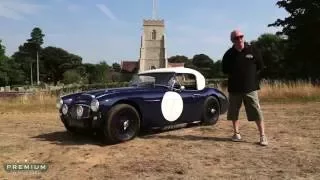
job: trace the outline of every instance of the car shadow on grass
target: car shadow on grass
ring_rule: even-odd
[[[207,130],[206,126],[200,126],[202,125],[195,123],[197,124],[189,124],[185,127],[167,130],[160,130],[152,131],[148,132],[148,131],[140,135],[140,138],[145,139],[167,139],[176,140],[195,141],[200,141],[204,140],[213,141],[219,141],[226,142],[231,141],[230,137],[226,138],[227,137],[215,137],[205,136],[189,135],[191,134],[186,135],[182,135],[164,134],[167,132],[187,129],[198,127],[202,128],[201,131],[205,131]],[[211,132],[212,129],[209,128]]]
[[[114,145],[107,142],[103,141],[100,134],[95,133],[88,131],[77,131],[76,133],[72,133],[65,130],[66,131],[60,131],[45,133],[40,134],[36,136],[30,137],[39,141],[46,141],[52,143],[50,144],[63,145],[88,145],[107,146]],[[139,134],[138,133],[138,137],[142,137],[150,135],[160,134],[165,132],[177,130],[182,128],[175,128],[177,129],[165,130],[141,130]],[[186,128],[195,127],[193,126],[195,125],[191,125],[187,127],[184,128]]]
[[[95,135],[86,133],[84,134],[73,134],[69,132],[65,131],[58,131],[56,132],[44,133],[33,137],[31,137],[40,141],[47,141],[52,143],[50,144],[63,145],[97,145],[102,146],[104,145],[100,139]]]
[[[189,141],[208,141],[223,142],[242,143],[250,143],[249,141],[243,140],[237,142],[233,142],[231,139],[231,137],[215,137],[209,136],[195,135],[185,134],[187,135],[182,135],[164,134],[167,132],[186,129],[190,128],[199,127],[200,127],[200,131],[204,132],[207,131],[211,131],[213,130],[209,127],[211,126],[203,126],[199,124],[190,124],[186,127],[168,130],[162,130],[147,132],[143,133],[140,137],[140,138],[145,139],[165,139]]]
[[[89,145],[106,146],[115,145],[104,142],[99,134],[96,134],[88,132],[75,133],[71,133],[67,131],[59,131],[55,132],[45,133],[32,137],[32,138],[41,141],[47,141],[52,143],[50,144],[63,145]],[[171,131],[177,131],[197,127],[200,125],[198,124],[192,124],[194,125],[189,125],[185,127],[169,129],[168,130],[158,129],[148,130],[144,130],[139,133],[138,138],[145,139],[170,139],[174,140],[197,141],[201,141],[205,140],[208,141],[229,142],[231,141],[230,137],[214,137],[208,136],[186,135],[179,135],[165,134]],[[244,142],[246,141],[241,141]]]
[[[213,137],[205,136],[187,135],[162,135],[158,136],[153,135],[149,136],[141,137],[139,138],[150,139],[167,139],[176,140],[193,141],[201,141],[205,140],[210,141],[215,141],[230,142],[231,140],[230,138],[220,137]]]

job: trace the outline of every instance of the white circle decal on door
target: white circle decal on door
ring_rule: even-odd
[[[163,97],[161,104],[161,110],[163,115],[166,120],[170,121],[174,121],[178,119],[181,114],[183,110],[183,102],[182,98],[178,93],[174,92],[166,92]]]

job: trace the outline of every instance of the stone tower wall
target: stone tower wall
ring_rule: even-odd
[[[150,69],[153,65],[156,68],[161,68],[166,66],[165,51],[165,30],[164,21],[162,20],[144,20],[143,23],[143,30],[141,46],[140,51],[140,60],[139,58],[140,66],[139,64],[140,69],[139,70],[140,72],[146,70]],[[155,31],[155,35],[154,33],[153,31]]]

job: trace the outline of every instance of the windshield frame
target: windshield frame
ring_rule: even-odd
[[[172,87],[172,83],[174,83],[174,81],[172,81],[175,77],[175,72],[155,72],[153,73],[141,73],[134,76],[132,78],[130,81],[129,86],[141,87],[142,86],[150,86],[150,85],[154,87],[157,86],[168,87],[168,88]],[[154,78],[154,81],[150,80],[143,81],[141,78],[141,77]]]

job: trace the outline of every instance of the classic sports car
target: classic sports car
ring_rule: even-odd
[[[198,122],[208,125],[214,125],[218,120],[220,115],[226,112],[229,104],[227,98],[222,92],[215,88],[206,87],[206,82],[204,76],[196,70],[183,67],[175,67],[171,68],[166,68],[154,69],[139,73],[130,82],[129,87],[102,89],[71,94],[63,96],[58,100],[57,104],[62,122],[68,131],[75,132],[79,129],[87,129],[95,131],[102,135],[103,139],[111,143],[118,143],[133,139],[142,129],[158,128],[163,129],[183,124],[188,124]]]

